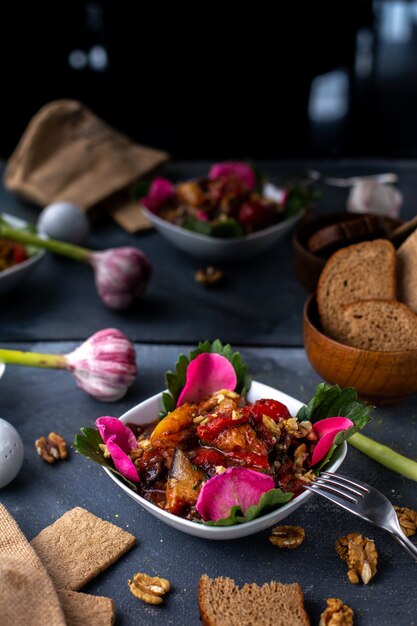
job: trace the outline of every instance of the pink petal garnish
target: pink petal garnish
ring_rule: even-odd
[[[179,396],[177,406],[190,402],[198,403],[205,397],[216,391],[223,389],[234,390],[237,383],[237,379],[235,371],[231,363],[222,355],[211,353],[203,353],[190,362],[187,369],[186,383]]]
[[[313,451],[312,457],[310,463],[313,466],[320,461],[326,456],[332,445],[337,434],[341,431],[347,430],[355,424],[348,418],[338,416],[325,419],[319,421],[314,424],[313,428],[319,440]]]
[[[203,486],[200,492],[197,502],[196,507],[204,521],[215,521],[229,517],[232,506],[239,505],[244,515],[248,508],[258,504],[263,493],[267,492],[274,488],[274,480],[269,476],[246,468],[232,467],[208,480]]]
[[[209,219],[207,215],[204,211],[200,210],[197,210],[196,212],[196,216],[202,221],[207,222],[209,221]]]
[[[228,176],[233,175],[244,183],[248,188],[252,190],[256,188],[256,177],[252,167],[246,163],[242,162],[226,162],[214,164],[211,168],[209,174],[209,178],[213,180],[223,176]]]
[[[175,191],[175,187],[172,182],[164,178],[160,177],[153,180],[149,189],[148,194],[145,198],[140,199],[139,202],[145,205],[149,209],[155,211],[173,198]]]
[[[130,457],[115,443],[117,435],[113,435],[108,438],[106,444],[108,450],[110,454],[116,469],[127,479],[133,482],[139,482],[139,477],[134,464]]]
[[[95,423],[104,442],[107,445],[109,439],[112,437],[112,440],[123,452],[128,453],[133,449],[138,447],[137,441],[135,436],[131,429],[123,424],[119,419],[109,416],[103,416],[98,418]]]

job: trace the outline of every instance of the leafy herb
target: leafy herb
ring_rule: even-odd
[[[150,179],[143,179],[145,180],[140,180],[133,184],[131,188],[130,194],[132,201],[137,201],[147,196],[152,182]]]
[[[212,236],[220,238],[238,238],[244,236],[244,232],[242,227],[236,219],[232,218],[229,218],[220,220],[212,224]]]
[[[321,196],[320,192],[316,189],[295,185],[297,186],[292,187],[287,190],[287,196],[285,204],[285,219],[289,218],[297,214],[300,210],[308,208],[311,204]]]
[[[257,505],[253,505],[247,509],[246,514],[243,513],[239,505],[233,506],[230,514],[227,518],[223,518],[214,522],[212,521],[205,522],[206,525],[215,526],[229,526],[248,522],[277,508],[285,504],[290,501],[294,494],[289,492],[285,493],[280,489],[271,489],[270,491],[263,493]]]
[[[189,215],[184,218],[181,224],[182,227],[190,231],[195,232],[199,234],[210,236],[214,233],[211,225],[209,223],[194,216]]]
[[[162,397],[162,401],[164,409],[160,414],[160,419],[175,409],[178,398],[186,382],[186,375],[188,366],[191,361],[201,354],[206,353],[214,353],[219,354],[227,358],[234,368],[237,379],[236,392],[243,396],[248,393],[251,383],[251,377],[247,374],[248,367],[243,363],[241,354],[232,350],[230,344],[223,344],[218,338],[212,343],[209,341],[200,342],[195,350],[191,351],[188,357],[184,355],[180,355],[175,367],[175,371],[168,371],[165,376],[166,385],[168,391],[163,393]]]
[[[333,444],[325,458],[314,468],[316,472],[320,471],[324,465],[330,461],[334,451],[343,441],[348,439],[354,434],[365,426],[371,420],[370,415],[374,407],[371,406],[357,399],[357,391],[353,388],[342,388],[338,385],[329,385],[325,383],[321,383],[317,386],[315,394],[308,404],[300,409],[297,414],[297,419],[300,421],[306,420],[312,423],[331,417],[341,416],[349,419],[355,424],[351,428],[340,432],[336,435]]]
[[[91,460],[108,469],[124,481],[129,487],[135,491],[137,491],[137,486],[126,478],[112,466],[104,456],[104,454],[100,447],[104,443],[97,429],[86,427],[80,429],[82,434],[76,434],[73,443],[73,448],[79,453],[85,456]]]

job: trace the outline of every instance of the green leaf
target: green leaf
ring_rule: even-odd
[[[313,423],[331,417],[335,417],[339,416],[349,418],[355,425],[345,431],[339,432],[336,436],[332,446],[324,460],[321,461],[319,465],[314,468],[316,472],[329,462],[335,449],[344,441],[349,439],[352,435],[363,428],[370,420],[370,416],[374,407],[363,402],[357,399],[357,391],[353,388],[342,388],[338,385],[329,385],[325,383],[321,383],[317,386],[315,394],[308,404],[300,409],[297,414],[297,420],[302,421],[306,420]]]
[[[269,491],[264,493],[261,497],[257,505],[250,506],[244,515],[239,505],[232,507],[230,514],[227,518],[223,518],[214,522],[212,521],[205,522],[206,525],[215,526],[229,526],[248,522],[277,508],[285,504],[292,499],[294,494],[289,492],[285,493],[280,489],[272,489]]]
[[[198,344],[197,348],[190,352],[189,356],[180,355],[175,367],[175,371],[171,371],[166,372],[165,377],[167,392],[164,392],[162,398],[163,409],[160,413],[160,418],[164,417],[175,408],[179,396],[186,382],[186,376],[189,363],[202,353],[214,353],[219,354],[227,358],[234,368],[237,379],[236,392],[243,396],[248,393],[252,379],[247,373],[248,367],[244,364],[241,356],[239,352],[234,353],[230,344],[223,344],[218,338],[211,343],[207,340]]]
[[[190,231],[200,234],[208,236],[212,236],[213,234],[212,230],[212,226],[207,222],[196,217],[189,215],[184,218],[181,224],[182,227]]]
[[[316,200],[321,196],[320,192],[316,189],[310,187],[306,187],[295,185],[287,190],[288,192],[287,198],[285,202],[285,214],[284,212],[285,219],[289,218],[295,215],[301,210],[309,208],[313,203]]]
[[[236,219],[232,218],[226,218],[212,224],[211,231],[212,229],[211,235],[215,237],[222,238],[238,238],[244,236],[244,231],[241,225]]]
[[[145,180],[140,180],[133,184],[132,188],[130,193],[132,201],[138,201],[142,198],[146,197],[148,194],[150,186],[152,181],[149,179],[143,179]]]
[[[135,484],[126,478],[109,463],[109,460],[104,457],[104,453],[99,446],[104,443],[97,429],[86,427],[80,429],[82,434],[75,435],[73,443],[73,448],[79,453],[85,456],[96,463],[106,468],[123,480],[129,487],[137,492],[137,488]]]

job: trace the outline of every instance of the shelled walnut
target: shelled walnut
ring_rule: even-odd
[[[128,583],[131,593],[141,600],[149,604],[157,605],[163,603],[163,597],[170,589],[170,582],[166,579],[156,577],[152,577],[144,573],[138,573],[134,575],[133,580],[128,580]]]
[[[269,539],[272,544],[278,547],[283,548],[294,549],[300,546],[305,537],[305,532],[303,528],[298,526],[287,526],[277,526],[271,529],[271,533],[272,533]]]
[[[351,583],[356,584],[361,580],[367,585],[376,572],[378,556],[374,541],[367,538],[358,533],[349,533],[349,534],[337,540],[335,546],[336,551],[339,555],[348,565],[348,577]]]
[[[327,601],[327,607],[321,616],[319,626],[353,626],[353,619],[354,613],[352,609],[346,605],[338,598],[329,598]]]
[[[56,462],[59,460],[63,460],[67,458],[68,454],[66,442],[61,436],[54,432],[50,432],[47,438],[42,436],[35,441],[35,445],[38,455],[46,462],[51,464]]]
[[[195,274],[195,280],[200,283],[207,287],[214,285],[218,283],[222,280],[223,276],[223,272],[219,269],[212,266],[206,266],[208,267],[198,270]]]
[[[398,519],[401,528],[404,534],[408,537],[415,535],[417,531],[417,511],[404,507],[394,506]]]

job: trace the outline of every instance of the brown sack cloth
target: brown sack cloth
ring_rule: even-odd
[[[45,105],[32,119],[8,162],[4,177],[5,187],[42,206],[59,200],[71,202],[87,211],[106,200],[106,209],[130,233],[150,227],[137,203],[131,203],[129,186],[140,178],[149,176],[170,158],[167,153],[135,144],[96,116],[80,102],[71,100],[58,100]]]
[[[66,622],[59,600],[51,580],[41,562],[15,522],[4,507],[0,503],[0,623],[5,626],[46,626],[65,626]]]

